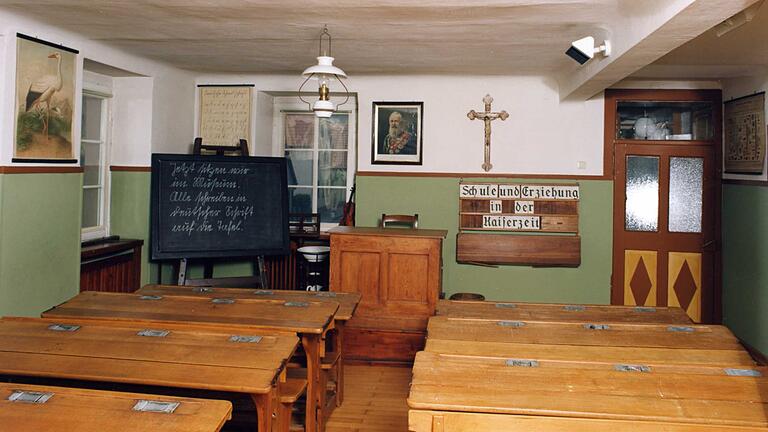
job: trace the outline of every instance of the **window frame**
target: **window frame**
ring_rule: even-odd
[[[85,109],[84,98],[89,97],[101,99],[102,103],[100,126],[100,140],[87,139],[83,138],[83,125],[81,119],[80,132],[80,141],[81,151],[84,144],[89,143],[99,143],[101,147],[99,157],[100,173],[100,186],[88,186],[84,185],[85,178],[83,174],[83,184],[81,188],[81,195],[88,189],[100,188],[99,225],[82,228],[83,211],[81,198],[81,241],[93,240],[110,236],[110,213],[111,181],[109,167],[112,139],[112,113],[113,95],[90,87],[84,82],[81,98],[81,110]],[[85,169],[81,160],[81,167]]]
[[[319,189],[342,189],[342,186],[319,186],[319,156],[322,151],[343,151],[339,149],[320,149],[319,145],[320,133],[320,119],[311,112],[307,110],[307,106],[295,97],[276,97],[274,101],[273,122],[273,141],[272,146],[274,154],[281,157],[285,157],[285,114],[304,114],[311,115],[314,119],[313,145],[311,149],[289,149],[287,151],[312,152],[312,212],[318,214]],[[348,201],[354,184],[357,170],[357,100],[351,95],[348,104],[352,104],[348,109],[344,109],[334,112],[334,114],[344,114],[348,116],[347,170],[344,198],[344,202]],[[321,222],[320,231],[326,231],[331,228],[338,226],[338,221],[334,222]],[[299,188],[307,188],[306,184],[293,186],[289,184],[288,189]],[[339,104],[344,98],[332,97],[333,102]],[[341,107],[347,108],[347,105]]]

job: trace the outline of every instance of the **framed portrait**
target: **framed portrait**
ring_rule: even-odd
[[[407,164],[422,165],[423,135],[423,102],[373,102],[372,149],[372,164]]]
[[[73,123],[75,107],[75,80],[77,51],[17,33],[16,93],[15,110],[14,146],[13,162],[76,163],[73,141]]]

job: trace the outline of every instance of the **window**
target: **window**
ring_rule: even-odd
[[[109,206],[108,164],[109,142],[108,127],[109,111],[109,96],[90,92],[84,90],[82,101],[81,145],[80,162],[83,169],[82,232],[82,240],[88,240],[107,236],[109,232]]]
[[[337,226],[342,216],[344,205],[349,195],[354,179],[356,163],[355,146],[355,113],[351,111],[342,111],[335,113],[329,118],[318,118],[311,112],[297,110],[300,106],[290,109],[277,105],[275,112],[279,114],[280,146],[281,152],[288,160],[289,213],[319,213],[322,230]]]

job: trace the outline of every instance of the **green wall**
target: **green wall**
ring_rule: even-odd
[[[490,300],[503,300],[606,304],[610,302],[610,284],[612,252],[612,181],[578,181],[581,187],[581,200],[579,206],[582,262],[578,268],[535,268],[527,266],[500,266],[496,268],[457,264],[455,258],[455,245],[458,223],[458,178],[423,177],[357,176],[356,226],[376,226],[382,213],[419,214],[419,227],[427,229],[448,229],[448,234],[443,247],[443,289],[447,297],[456,292],[475,292],[483,294]],[[489,182],[493,181],[512,182],[508,179],[483,178],[474,180]],[[528,183],[547,183],[547,181],[524,180]]]
[[[764,353],[768,353],[768,187],[758,186],[724,185],[723,190],[722,230],[723,248],[723,321],[738,336],[746,342]]]
[[[47,309],[77,294],[79,290],[81,204],[82,174],[76,173],[61,174],[12,174],[0,175],[0,315],[18,315],[35,316]]]
[[[150,282],[151,270],[149,259],[149,229],[150,207],[150,182],[151,176],[149,172],[112,171],[111,175],[110,216],[110,235],[118,235],[122,238],[140,239],[144,240],[142,251],[141,286]]]

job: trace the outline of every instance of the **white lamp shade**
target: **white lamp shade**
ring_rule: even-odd
[[[323,118],[330,118],[335,110],[335,105],[330,101],[318,100],[313,103],[313,110],[316,116]]]
[[[338,78],[348,78],[345,72],[339,68],[333,65],[334,58],[327,56],[321,56],[317,58],[319,64],[311,66],[304,70],[302,74],[304,76],[309,76],[313,74],[318,75],[334,75]]]

